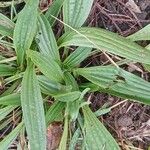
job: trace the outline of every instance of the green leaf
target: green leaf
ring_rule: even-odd
[[[81,62],[88,57],[92,49],[90,48],[82,47],[78,47],[75,51],[68,56],[63,63],[65,67],[69,68],[73,68],[78,66],[78,64],[79,66]]]
[[[13,36],[13,32],[15,24],[8,18],[4,15],[1,13],[0,14],[0,34],[4,36],[8,36],[12,37]]]
[[[41,53],[47,55],[50,59],[54,59],[54,60],[59,62],[60,61],[58,48],[57,45],[54,34],[48,21],[44,15],[40,15],[42,16],[39,16],[38,22],[38,26],[39,28],[38,33],[36,37],[36,40],[39,47]]]
[[[63,134],[61,138],[60,144],[58,150],[66,150],[67,149],[67,145],[68,133],[68,129],[69,125],[68,116],[66,116],[65,119],[64,127]]]
[[[81,27],[87,18],[89,14],[94,0],[65,0],[63,7],[63,21],[68,25],[75,28]],[[66,30],[68,30],[70,29],[66,27]]]
[[[69,145],[69,150],[75,150],[76,148],[76,144],[78,143],[79,137],[81,133],[81,131],[79,127],[74,133],[73,137],[72,137],[70,142]]]
[[[25,72],[22,83],[21,98],[21,104],[23,113],[23,117],[29,140],[31,150],[45,150],[46,148],[46,129],[44,111],[43,104],[43,100],[41,95],[40,88],[38,82],[33,66],[30,61]]]
[[[41,91],[45,94],[52,96],[59,94],[68,92],[71,88],[71,86],[65,86],[59,83],[48,79],[47,77],[40,75],[39,77],[38,75],[38,80],[40,85]]]
[[[48,56],[42,54],[35,51],[30,51],[28,56],[30,57],[33,62],[45,76],[51,80],[57,81],[60,82],[63,80],[63,73],[60,67],[53,59],[49,59],[49,57],[46,57]]]
[[[5,76],[14,75],[16,71],[16,68],[12,67],[9,65],[4,64],[0,64],[0,77]]]
[[[64,102],[72,102],[76,100],[80,97],[81,93],[82,92],[76,91],[72,92],[69,92],[64,94],[60,94],[53,97],[56,99],[56,100]]]
[[[104,126],[96,117],[94,114],[87,105],[83,107],[84,121],[84,127],[85,135],[84,139],[86,144],[86,148],[90,150],[101,150],[105,149],[110,150],[120,150],[120,149],[113,137],[111,135]]]
[[[16,138],[23,127],[23,122],[21,122],[16,128],[12,130],[12,132],[7,135],[0,143],[0,149],[3,150],[7,150],[11,144]]]
[[[57,17],[60,11],[63,4],[64,0],[56,0],[54,1],[53,2],[51,6],[50,6],[45,15],[51,25],[52,26],[53,26],[55,22],[55,18],[51,17],[52,14],[53,16]]]
[[[14,32],[14,44],[17,55],[17,60],[19,65],[22,65],[24,61],[25,56],[25,52],[29,49],[32,43],[34,37],[36,33],[37,27],[37,23],[38,11],[37,7],[38,9],[39,0],[28,0],[25,6],[21,12],[19,13],[17,21]]]
[[[3,119],[11,112],[17,107],[13,106],[8,106],[6,107],[5,107],[1,109],[0,110],[0,121]]]
[[[47,126],[54,121],[62,114],[63,110],[65,107],[65,103],[57,101],[55,101],[52,105],[51,107],[50,105],[50,107],[46,114],[46,122]]]
[[[104,93],[109,93],[116,96],[124,98],[132,99],[135,101],[141,102],[146,104],[150,104],[150,83],[137,76],[122,69],[111,66],[100,66],[102,67],[98,67],[80,68],[75,70],[75,74],[76,73],[84,77],[93,83],[99,86],[99,91],[106,92]]]
[[[129,39],[133,41],[146,40],[150,40],[150,24],[146,26],[140,30],[133,34],[127,37],[127,39]]]
[[[80,102],[79,98],[74,101],[68,101],[67,103],[66,112],[69,116],[71,121],[75,121],[77,117],[79,112]],[[64,79],[67,86],[72,86],[72,89],[69,91],[77,91],[79,90],[78,85],[75,79],[72,75],[71,73],[67,72],[65,72],[64,75]]]
[[[101,50],[123,57],[127,58],[127,59],[143,63],[150,64],[150,51],[149,53],[146,49],[131,41],[130,40],[109,31],[103,29],[91,28],[85,27],[87,28],[82,28],[78,29],[75,31],[71,31],[65,34],[59,39],[58,43],[59,47],[68,46],[78,46],[95,48]]]
[[[20,106],[20,94],[16,93],[12,93],[14,94],[5,95],[7,96],[0,97],[0,104],[5,105],[15,105]]]

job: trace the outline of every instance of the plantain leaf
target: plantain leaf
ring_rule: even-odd
[[[11,112],[17,107],[15,106],[8,106],[6,107],[5,107],[1,109],[0,110],[0,122],[2,120]]]
[[[79,111],[80,104],[80,100],[78,99],[76,99],[76,100],[72,102],[73,101],[68,101],[67,104],[66,108],[66,112],[69,116],[70,117],[70,121],[75,121],[78,115]],[[72,75],[71,73],[67,72],[64,73],[64,78],[66,85],[71,86],[72,86],[72,89],[69,91],[79,91],[78,85],[75,79]]]
[[[44,76],[40,75],[39,77],[38,75],[38,80],[40,85],[41,91],[45,94],[52,96],[59,94],[68,92],[71,88],[71,86],[65,86],[57,82],[50,80]]]
[[[38,26],[39,28],[37,36],[36,35],[36,40],[39,47],[40,51],[42,54],[46,54],[50,59],[54,59],[54,60],[59,62],[60,61],[58,48],[57,45],[53,32],[50,25],[48,21],[44,15],[40,15],[42,16],[39,16],[38,22]]]
[[[64,108],[65,108],[65,103],[57,101],[55,101],[52,105],[51,107],[50,105],[50,107],[46,114],[46,122],[47,126],[51,123],[55,121],[62,113]]]
[[[140,30],[133,34],[127,37],[129,39],[133,41],[146,40],[150,40],[150,24],[146,26]]]
[[[120,68],[118,68],[111,66],[100,66],[102,67],[98,67],[80,68],[75,70],[75,74],[76,73],[84,77],[93,83],[99,86],[99,90],[105,92],[105,93],[109,93],[116,96],[135,100],[139,102],[141,102],[145,104],[150,104],[150,83],[149,83],[141,78]]]
[[[73,135],[71,140],[69,144],[69,150],[75,150],[76,148],[76,146],[79,141],[78,142],[79,138],[79,137],[81,133],[81,132],[80,128],[76,128],[78,129],[74,132],[74,135]]]
[[[3,150],[7,150],[11,144],[16,138],[23,127],[23,122],[21,122],[16,128],[12,130],[12,132],[5,137],[0,143],[0,149]]]
[[[0,77],[5,76],[14,75],[16,72],[16,68],[12,67],[9,65],[4,64],[0,64]]]
[[[59,94],[53,97],[57,100],[63,102],[72,102],[76,100],[80,97],[81,93],[82,92],[76,91],[72,92],[70,92],[63,94]]]
[[[85,135],[84,139],[86,144],[86,149],[93,150],[101,150],[105,149],[110,150],[120,150],[120,149],[113,137],[111,135],[103,125],[96,117],[94,114],[87,105],[83,107],[84,121],[84,125]]]
[[[61,82],[63,79],[63,73],[60,67],[53,59],[49,59],[49,57],[46,57],[48,56],[42,54],[35,51],[30,51],[28,54],[28,55],[36,66],[37,66],[44,75],[51,80]]]
[[[143,63],[150,64],[150,52],[146,50],[146,49],[131,41],[123,37],[109,31],[103,29],[91,28],[85,27],[87,28],[81,28],[75,31],[71,31],[65,34],[59,39],[58,43],[59,47],[68,46],[75,45],[73,46],[78,46],[95,48],[114,54],[127,58],[127,59]]]
[[[80,27],[81,27],[87,18],[89,14],[94,0],[65,0],[63,7],[63,18],[64,22],[70,26],[75,28]],[[69,31],[69,28],[65,27],[67,31],[68,29]]]
[[[14,94],[5,95],[7,96],[0,97],[0,104],[3,105],[15,105],[20,106],[20,94],[18,93],[12,93]]]
[[[17,60],[19,65],[22,65],[24,61],[25,52],[29,49],[32,43],[34,37],[36,33],[37,27],[37,23],[38,11],[37,7],[38,9],[39,0],[28,0],[25,6],[21,12],[19,13],[17,21],[14,32],[14,44],[17,56]]]
[[[63,4],[64,0],[56,0],[54,1],[53,2],[51,6],[50,6],[45,15],[45,16],[48,20],[51,26],[53,26],[55,22],[55,18],[51,17],[52,14],[53,16],[57,17],[60,11]]]
[[[92,49],[90,48],[82,47],[78,47],[75,51],[68,56],[63,63],[66,68],[73,68],[78,66],[82,61],[88,57]]]
[[[68,133],[68,129],[69,125],[68,116],[65,117],[64,127],[63,134],[61,138],[60,144],[58,150],[66,150],[67,149],[67,145]]]
[[[23,117],[27,133],[29,139],[30,147],[31,150],[45,150],[46,148],[46,129],[44,111],[43,104],[43,100],[41,94],[40,89],[37,78],[34,71],[33,64],[30,62],[25,72],[22,83],[21,100],[21,104],[23,113]]]
[[[0,34],[4,36],[8,36],[12,37],[13,36],[13,32],[15,24],[8,18],[4,15],[1,13],[0,14]]]

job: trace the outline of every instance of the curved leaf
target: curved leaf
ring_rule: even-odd
[[[81,93],[82,92],[76,91],[72,92],[69,92],[64,94],[60,94],[53,97],[56,99],[56,100],[64,102],[72,102],[76,100],[80,97]]]
[[[51,26],[53,26],[55,22],[55,18],[51,17],[52,14],[53,16],[57,17],[60,11],[63,4],[64,0],[56,0],[54,1],[53,2],[51,6],[50,6],[45,15],[45,16],[48,20]]]
[[[49,57],[46,57],[48,56],[42,54],[35,51],[30,51],[28,54],[28,55],[36,66],[37,66],[44,75],[51,80],[61,82],[63,79],[63,73],[60,67],[53,59],[49,59]]]
[[[42,16],[39,16],[38,21],[38,28],[39,26],[37,37],[36,35],[36,40],[39,47],[40,51],[42,54],[46,54],[50,59],[54,59],[54,60],[59,62],[60,61],[58,48],[57,45],[53,32],[50,25],[48,21],[44,15],[40,15]]]
[[[93,83],[99,86],[99,90],[104,92],[109,93],[116,96],[131,99],[136,100],[139,102],[145,103],[146,104],[150,104],[150,83],[137,76],[122,69],[111,66],[99,66],[101,67],[96,67],[82,68],[76,69],[75,72],[76,73],[84,77]]]
[[[16,138],[23,127],[23,122],[21,122],[14,130],[3,139],[0,143],[0,149],[3,150],[7,150],[11,144]]]
[[[69,68],[73,68],[80,64],[82,61],[88,57],[92,49],[92,48],[83,47],[79,47],[65,59],[63,63],[65,67]]]
[[[0,14],[0,34],[4,36],[8,36],[12,37],[13,36],[13,32],[15,24],[8,18],[1,13]]]
[[[46,114],[46,122],[47,126],[51,123],[55,121],[58,117],[58,115],[59,117],[61,113],[62,115],[63,110],[65,107],[65,103],[57,101],[55,101],[52,105],[51,107],[50,105],[50,107]]]
[[[1,109],[0,110],[0,121],[3,119],[11,112],[17,107],[15,106],[7,106]]]
[[[21,12],[19,13],[17,21],[14,32],[14,37],[13,35],[14,40],[14,44],[17,55],[17,60],[19,65],[22,65],[24,61],[25,52],[29,49],[32,43],[34,37],[36,33],[37,27],[37,23],[38,11],[37,7],[38,9],[39,0],[28,0],[25,6]]]
[[[87,18],[89,14],[94,0],[65,0],[63,7],[63,21],[70,26],[75,28],[80,27],[81,27]],[[66,30],[68,30],[70,29],[66,27]]]
[[[15,105],[19,106],[20,104],[20,98],[21,100],[20,95],[21,94],[15,93],[7,95],[6,96],[0,97],[0,104],[5,105]]]
[[[86,148],[90,150],[105,150],[103,149],[110,150],[120,150],[120,149],[113,137],[111,135],[104,126],[96,117],[93,112],[92,112],[88,106],[84,106],[83,108],[84,120],[84,125],[85,135],[84,139],[86,144]]]
[[[146,50],[146,49],[131,41],[123,37],[116,34],[103,29],[91,28],[87,28],[89,27],[85,28],[82,28],[78,29],[75,31],[71,31],[63,35],[58,41],[59,47],[68,46],[72,46],[70,45],[77,46],[88,47],[95,48],[101,50],[117,55],[121,56],[134,61],[143,63],[150,64],[150,52]]]
[[[37,78],[34,71],[33,65],[30,63],[27,68],[24,75],[22,83],[21,100],[21,104],[23,113],[23,117],[27,133],[29,139],[30,147],[31,150],[45,150],[46,148],[46,126],[44,112],[43,104],[43,100],[41,94],[40,89]]]
[[[16,68],[12,67],[9,65],[4,64],[0,64],[0,77],[5,76],[14,75],[16,71]]]
[[[57,82],[50,80],[44,76],[40,75],[42,76],[38,76],[38,80],[40,85],[41,91],[45,94],[52,96],[57,95],[61,93],[65,93],[69,91],[71,88],[71,86],[65,86]]]
[[[129,39],[133,41],[146,40],[150,40],[150,24],[146,26],[140,30],[133,34],[127,37],[127,39]]]

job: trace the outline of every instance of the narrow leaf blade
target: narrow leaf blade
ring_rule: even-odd
[[[13,32],[15,24],[8,18],[1,13],[0,14],[0,34],[4,36],[8,36],[12,37],[13,36]]]
[[[92,112],[88,106],[84,106],[83,109],[84,118],[84,122],[85,136],[86,148],[92,150],[92,149],[97,150],[101,149],[101,150],[105,149],[110,150],[120,150],[120,149],[113,137],[111,135],[104,126],[96,117],[93,112]]]
[[[150,52],[146,50],[146,49],[131,41],[130,40],[109,31],[102,29],[92,28],[84,27],[86,28],[82,28],[75,30],[77,31],[72,31],[68,32],[61,37],[58,42],[59,47],[68,46],[78,46],[95,48],[101,50],[123,57],[136,62],[142,62],[140,63],[150,64]]]
[[[60,11],[63,4],[64,0],[56,0],[54,1],[53,1],[52,5],[51,5],[45,15],[51,25],[52,26],[53,26],[55,22],[55,18],[51,17],[52,14],[53,16],[57,17]]]
[[[22,84],[21,99],[21,104],[23,113],[23,117],[25,125],[29,139],[30,146],[31,150],[35,150],[34,149],[38,150],[42,150],[46,149],[46,131],[45,118],[44,114],[43,101],[40,91],[40,89],[37,78],[34,71],[33,65],[30,63],[28,66],[23,78]]]
[[[25,53],[30,47],[32,43],[34,37],[37,29],[37,22],[38,12],[37,7],[38,9],[39,0],[31,0],[29,1],[28,1],[23,9],[20,13],[18,17],[14,32],[14,37],[13,35],[14,40],[15,52],[16,50],[18,64],[21,65],[22,65],[24,61]]]
[[[38,33],[36,37],[36,40],[39,47],[41,53],[47,55],[50,59],[54,59],[54,60],[59,62],[60,61],[58,48],[57,45],[53,32],[50,25],[48,21],[44,15],[40,15],[42,16],[39,16],[38,21]]]
[[[40,53],[34,51],[30,51],[28,56],[30,57],[33,62],[40,70],[45,76],[51,80],[57,81],[60,82],[63,80],[63,73],[60,67],[53,59],[49,59],[47,56]]]
[[[0,143],[0,149],[3,150],[7,150],[11,144],[16,138],[19,133],[23,127],[23,122],[21,122],[14,130],[3,139]]]
[[[102,66],[98,67],[94,67],[84,68],[77,69],[77,71],[76,73],[84,77],[93,83],[99,86],[99,90],[104,92],[109,93],[116,96],[130,99],[147,104],[150,104],[150,83],[149,83],[141,78],[120,68],[118,68],[111,66]]]
[[[63,7],[63,14],[64,22],[72,27],[76,28],[81,27],[87,18],[90,12],[93,2],[93,0],[65,0]],[[70,29],[66,27],[67,31],[68,30]]]
[[[68,68],[73,68],[78,66],[78,64],[79,66],[81,62],[88,57],[92,49],[90,48],[82,47],[78,47],[75,51],[68,56],[63,63],[65,67],[66,66]]]

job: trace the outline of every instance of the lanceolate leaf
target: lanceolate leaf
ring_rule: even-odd
[[[14,32],[14,44],[17,55],[17,60],[19,65],[22,65],[24,60],[25,52],[26,51],[30,48],[31,45],[37,29],[37,23],[38,9],[39,0],[28,0],[24,8],[20,13],[18,17]]]
[[[44,55],[35,51],[30,51],[28,56],[30,57],[33,62],[40,70],[45,76],[51,80],[58,81],[62,81],[63,77],[63,73],[60,67],[53,59],[48,59],[50,58],[46,56],[48,55]]]
[[[38,80],[40,85],[41,91],[45,94],[52,96],[57,95],[59,94],[68,92],[71,88],[71,86],[65,86],[57,82],[50,80],[46,77],[41,75],[42,76],[38,76]]]
[[[59,53],[56,41],[52,30],[50,25],[48,21],[44,15],[40,15],[42,16],[39,16],[38,22],[38,26],[39,30],[37,35],[36,38],[38,40],[36,40],[40,50],[42,54],[46,54],[50,59],[55,59],[53,60],[58,61],[60,60],[59,55]]]
[[[0,97],[0,104],[3,105],[15,105],[19,106],[20,104],[20,98],[21,100],[20,95],[19,93],[12,93],[14,94],[10,94],[6,96]]]
[[[56,100],[64,102],[72,102],[76,100],[80,97],[81,93],[82,92],[76,91],[72,92],[69,92],[64,94],[60,94],[53,97],[56,99]]]
[[[150,52],[146,50],[146,49],[131,41],[123,37],[116,34],[103,29],[91,28],[81,28],[75,31],[71,31],[65,34],[59,39],[58,43],[60,47],[67,46],[72,46],[70,45],[78,46],[95,48],[101,50],[117,55],[121,56],[134,61],[143,63],[150,64]]]
[[[93,0],[65,0],[63,7],[63,18],[64,22],[72,27],[77,28],[77,27],[81,27],[87,18],[90,12],[93,2]],[[66,27],[67,31],[68,30],[70,29]]]
[[[45,150],[46,148],[46,128],[44,112],[43,104],[43,100],[41,94],[40,89],[37,78],[34,71],[33,65],[30,62],[24,75],[22,83],[21,100],[21,104],[23,113],[23,117],[29,140],[31,150]]]
[[[62,102],[57,101],[53,103],[51,107],[50,105],[50,107],[46,114],[46,122],[47,126],[51,123],[55,121],[55,119],[56,121],[58,117],[63,113],[63,109],[64,109],[66,104]]]
[[[57,17],[60,11],[63,4],[64,0],[56,0],[54,1],[53,1],[52,5],[51,5],[45,15],[52,27],[52,24],[53,26],[55,22],[55,18],[51,17],[52,14],[53,16]]]
[[[146,104],[150,104],[150,83],[149,83],[141,78],[120,68],[118,68],[111,66],[101,66],[103,67],[99,67],[81,68],[76,70],[75,72],[80,75],[84,77],[93,83],[99,86],[101,91],[120,97],[136,100],[139,102],[145,103]]]
[[[144,40],[150,40],[150,24],[146,26],[140,30],[133,34],[127,37],[129,39],[133,41]]]
[[[67,143],[68,135],[68,131],[69,123],[68,116],[65,117],[64,128],[63,133],[60,143],[58,150],[66,150],[67,148]]]
[[[5,76],[7,76],[15,74],[16,70],[16,68],[12,67],[9,65],[4,64],[0,64],[0,77]]]
[[[11,144],[16,138],[23,127],[23,122],[21,122],[14,130],[3,139],[0,143],[0,149],[3,150],[7,150]]]
[[[84,125],[85,135],[84,139],[86,144],[86,149],[93,150],[120,150],[120,149],[113,137],[111,135],[104,126],[96,117],[94,114],[87,105],[83,107],[84,121]]]
[[[1,109],[0,110],[0,121],[5,118],[8,114],[16,108],[16,106],[8,106],[6,107],[5,107]]]
[[[78,47],[75,51],[68,56],[63,63],[64,63],[64,67],[65,66],[68,68],[73,68],[78,66],[76,65],[79,65],[82,61],[88,57],[92,49],[90,48],[82,47]]]
[[[13,36],[14,24],[12,21],[1,13],[0,14],[0,34],[4,36],[11,36],[12,37]]]

